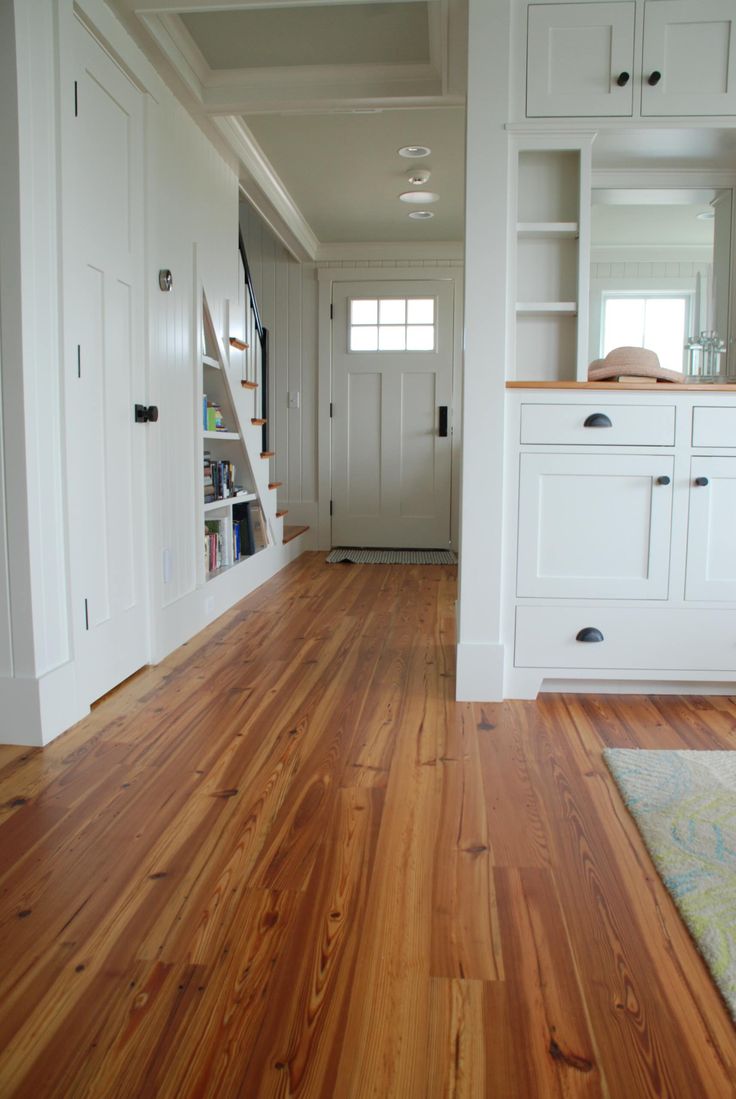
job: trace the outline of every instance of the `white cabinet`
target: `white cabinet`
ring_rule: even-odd
[[[736,6],[733,0],[647,0],[643,5],[643,39],[637,43],[636,2],[597,3],[531,4],[528,9],[526,116],[533,117],[652,117],[724,116],[736,114]]]
[[[687,600],[718,601],[736,600],[736,457],[694,457],[691,466],[686,585]]]
[[[668,590],[673,458],[648,455],[529,453],[521,455],[517,595],[570,598],[594,598],[666,599]]]
[[[528,117],[631,116],[633,104],[633,66],[635,3],[631,2],[546,4],[530,5],[528,15],[527,112]]]

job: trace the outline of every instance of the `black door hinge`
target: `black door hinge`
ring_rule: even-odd
[[[333,418],[333,404],[334,403],[330,402],[329,409],[329,414],[330,418]]]
[[[89,628],[89,619],[88,600],[86,597],[84,600],[85,628],[88,632]]]
[[[334,515],[333,514],[333,502],[334,501],[330,500],[330,516]]]
[[[334,306],[331,302],[330,307],[330,320],[334,319]]]
[[[77,372],[78,378],[81,378],[81,345],[77,344]]]
[[[78,83],[75,79],[74,84],[74,116],[78,118]]]

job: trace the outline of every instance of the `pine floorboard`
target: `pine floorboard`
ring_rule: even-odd
[[[735,698],[546,695],[536,702],[454,703],[454,567],[324,565],[324,555],[307,553],[161,664],[139,673],[96,706],[89,717],[44,750],[0,747],[0,1096],[4,1099],[272,1099],[531,1099],[736,1097],[736,1030],[640,840],[602,760],[603,747],[736,749]]]

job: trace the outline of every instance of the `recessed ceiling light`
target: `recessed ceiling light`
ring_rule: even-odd
[[[428,204],[437,202],[440,196],[436,193],[428,191],[422,191],[417,190],[413,191],[407,191],[400,194],[399,199],[404,202],[414,204]]]
[[[408,214],[408,217],[415,220],[425,220],[433,218],[435,216],[433,212],[425,210],[418,211],[413,211]]]
[[[398,150],[400,156],[411,159],[426,157],[431,154],[431,149],[428,147],[420,145],[409,145],[403,147]]]
[[[697,214],[696,218],[700,220],[713,220],[715,217],[715,212],[711,210],[709,211],[704,211]]]
[[[410,170],[407,174],[408,182],[414,186],[417,186],[425,184],[429,181],[431,174],[430,170]]]

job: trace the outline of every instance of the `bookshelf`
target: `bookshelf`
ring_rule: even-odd
[[[268,526],[259,498],[245,440],[242,435],[229,375],[227,354],[223,342],[217,337],[206,296],[203,292],[200,357],[201,373],[199,413],[200,459],[200,528],[203,532],[203,562],[204,580],[209,581],[247,560],[270,544]]]

